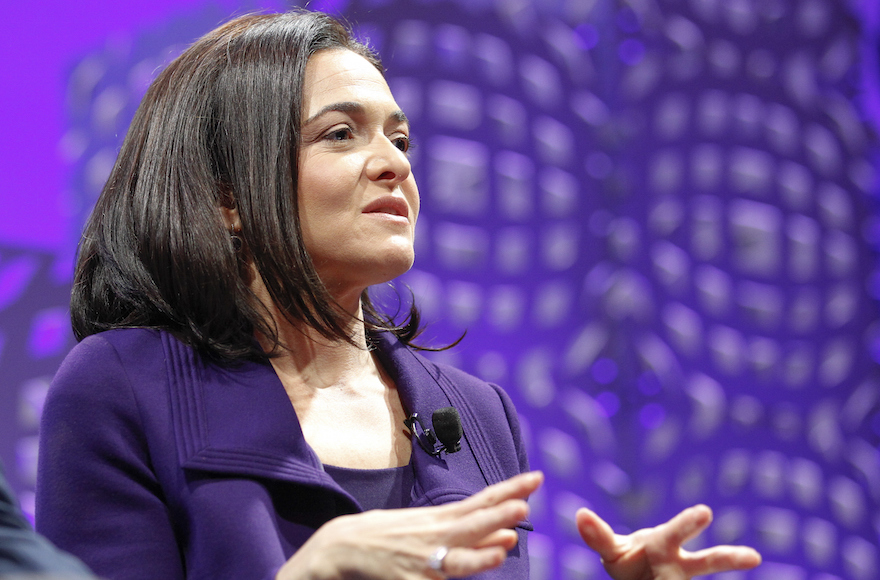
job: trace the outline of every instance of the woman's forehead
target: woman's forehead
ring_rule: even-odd
[[[337,101],[347,101],[360,102],[367,105],[374,101],[392,103],[394,99],[382,74],[365,58],[351,51],[342,49],[320,51],[311,57],[307,66],[303,91],[306,117],[311,117],[328,104]]]

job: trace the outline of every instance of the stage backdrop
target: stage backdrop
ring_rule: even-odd
[[[577,537],[572,515],[579,505],[592,506],[622,532],[661,522],[692,503],[706,502],[716,510],[715,524],[691,545],[749,543],[763,552],[766,564],[752,572],[717,575],[725,580],[875,580],[880,526],[880,414],[877,247],[880,242],[876,205],[877,35],[878,3],[837,0],[560,0],[530,3],[519,0],[354,0],[310,4],[346,17],[386,60],[389,84],[415,127],[414,167],[423,197],[415,268],[398,282],[411,288],[431,325],[427,336],[440,344],[468,331],[461,346],[437,356],[507,388],[521,413],[533,466],[547,472],[547,485],[531,500],[536,531],[530,539],[534,580],[603,578],[602,567]],[[150,79],[187,44],[231,15],[284,5],[167,1],[95,11],[69,53],[53,57],[64,73],[41,90],[63,89],[63,96],[6,111],[16,132],[40,126],[40,106],[57,106],[60,129],[41,127],[63,160],[37,172],[28,148],[7,147],[5,172],[13,175],[3,196],[7,225],[0,256],[0,454],[27,510],[32,508],[39,414],[49,380],[72,343],[65,310],[76,237],[113,162],[121,137]],[[394,306],[394,292],[378,287],[377,298]]]

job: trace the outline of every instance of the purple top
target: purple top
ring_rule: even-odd
[[[163,330],[118,329],[86,337],[66,357],[51,386],[42,415],[37,493],[37,529],[62,548],[81,558],[97,575],[112,580],[270,580],[317,528],[337,516],[362,511],[357,499],[329,476],[303,436],[296,414],[271,364],[257,361],[224,366],[204,357]],[[460,412],[464,434],[459,452],[437,458],[412,445],[413,483],[406,507],[439,505],[467,498],[483,488],[529,469],[515,409],[503,390],[456,369],[433,363],[407,348],[387,333],[378,333],[376,354],[397,386],[405,412],[429,416],[438,408],[453,406]],[[520,541],[501,568],[475,576],[481,580],[526,580],[529,569],[526,544],[529,521],[518,525]]]
[[[414,483],[414,474],[412,465],[383,469],[356,469],[334,466],[324,464],[325,471],[345,490],[356,499],[362,510],[403,508],[409,505]]]

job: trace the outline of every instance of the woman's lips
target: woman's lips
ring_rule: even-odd
[[[409,210],[407,203],[401,198],[389,196],[376,199],[364,208],[363,213],[379,213],[408,218]]]

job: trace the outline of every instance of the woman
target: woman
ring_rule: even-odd
[[[420,202],[408,159],[409,125],[389,91],[376,56],[325,14],[294,12],[238,18],[202,38],[160,74],[144,98],[82,240],[71,308],[78,344],[58,372],[44,410],[38,494],[38,528],[106,578],[278,578],[528,578],[526,498],[541,484],[541,474],[529,472],[514,408],[502,390],[454,369],[429,362],[409,348],[418,331],[417,310],[399,327],[375,311],[365,290],[404,273],[413,263],[413,235]],[[745,548],[722,547],[698,556],[678,551],[680,544],[708,524],[708,509],[698,507],[655,529],[619,538],[591,511],[578,512],[580,531],[618,577],[685,566],[680,577],[757,564],[758,555]],[[403,421],[451,405],[459,411],[465,433],[458,453],[434,455],[415,444]]]

